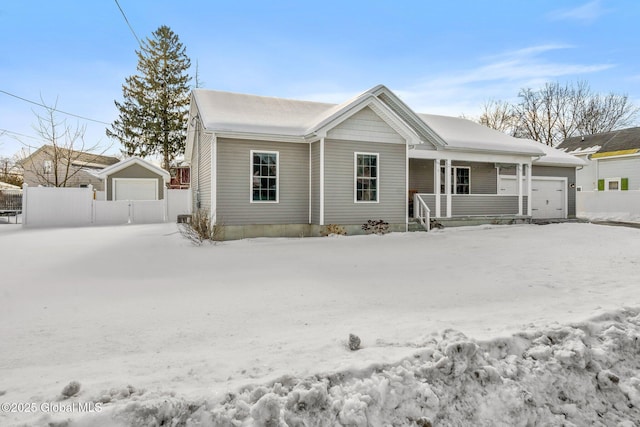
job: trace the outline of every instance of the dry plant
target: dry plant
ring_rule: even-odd
[[[179,224],[180,233],[196,245],[201,245],[204,241],[217,242],[224,240],[224,230],[221,224],[215,224],[206,209],[199,209],[192,214],[190,222]]]

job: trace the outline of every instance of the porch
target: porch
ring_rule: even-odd
[[[528,222],[531,217],[531,207],[529,206],[531,182],[531,164],[519,161],[506,163],[501,162],[473,161],[446,159],[427,159],[411,158],[409,162],[409,217],[413,218],[429,230],[431,220],[437,220],[439,224],[454,225],[497,223],[513,223]],[[501,171],[513,175],[512,185],[506,186]]]

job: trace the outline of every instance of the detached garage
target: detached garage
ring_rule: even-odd
[[[165,198],[165,189],[170,179],[170,174],[166,171],[152,164],[137,157],[133,157],[122,161],[102,170],[98,176],[105,181],[106,200],[161,200]]]

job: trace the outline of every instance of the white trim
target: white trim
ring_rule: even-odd
[[[217,224],[217,134],[213,133],[212,135],[210,163],[210,174],[211,195],[210,210],[211,208],[210,216],[214,225]]]
[[[250,190],[249,195],[249,199],[250,203],[255,204],[275,204],[279,203],[279,198],[280,194],[279,187],[280,182],[279,175],[280,170],[279,163],[279,151],[259,150],[250,150],[250,156],[249,185]],[[254,177],[253,166],[254,168],[253,160],[254,154],[276,154],[276,200],[253,200],[253,181]]]
[[[125,169],[131,165],[136,164],[158,175],[166,182],[170,180],[170,176],[169,172],[150,163],[140,158],[136,157],[132,157],[109,166],[101,170],[95,175],[102,179],[103,179],[121,170]]]
[[[354,179],[353,183],[354,199],[354,203],[361,204],[375,204],[380,203],[380,154],[373,152],[354,152],[354,169],[353,173]],[[357,200],[357,161],[358,155],[376,156],[376,174],[375,178],[376,182],[376,200]]]
[[[516,166],[517,193],[518,199],[518,215],[522,216],[523,212],[523,187],[522,183],[523,179],[523,166],[520,162]]]
[[[319,217],[319,225],[324,225],[324,219],[325,209],[324,211],[325,199],[324,195],[325,187],[324,173],[325,153],[325,137],[323,136],[320,140],[320,168],[319,172],[320,190],[319,210],[320,208]]]
[[[622,178],[620,177],[613,177],[611,178],[604,178],[604,191],[621,191],[621,182]],[[615,189],[609,189],[609,183],[612,182],[617,182],[619,188]]]
[[[408,156],[409,144],[405,145],[405,198],[406,196],[405,203],[405,216],[406,220],[405,227],[405,232],[408,232],[409,222],[409,160]]]
[[[449,218],[452,216],[452,208],[451,179],[451,175],[452,159],[445,159],[445,184],[446,206],[446,217]]]
[[[441,163],[440,159],[434,159],[434,182],[435,184],[434,193],[436,197],[435,202],[435,216],[440,218],[441,214]]]
[[[156,198],[151,200],[160,200],[158,194],[158,179],[154,178],[126,178],[122,177],[120,178],[111,178],[111,185],[112,189],[111,200],[116,200],[116,183],[119,181],[153,181],[155,190],[154,194]],[[165,198],[163,194],[163,199]]]
[[[417,148],[409,151],[410,158],[423,159],[438,159],[445,160],[449,159],[455,161],[479,162],[484,163],[503,163],[507,164],[526,163],[530,163],[532,156],[530,155],[521,155],[504,153],[500,154],[487,154],[466,152],[462,152],[446,150],[428,150]]]
[[[312,144],[309,144],[308,147],[308,224],[312,224],[312,166],[313,168],[312,161]]]
[[[269,134],[245,132],[225,131],[216,131],[216,134],[221,138],[238,139],[254,141],[284,142],[293,143],[309,143],[303,136],[292,136],[273,134]]]
[[[527,172],[526,176],[527,182],[527,216],[531,217],[532,215],[532,172],[533,172],[532,168],[532,164],[527,164]]]

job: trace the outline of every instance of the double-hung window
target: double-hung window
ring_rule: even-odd
[[[279,200],[279,153],[267,151],[255,151],[251,150],[251,174],[250,178],[251,186],[251,202],[266,202],[277,203]]]
[[[355,152],[355,202],[379,202],[378,188],[379,172],[379,153],[359,153]]]
[[[451,169],[451,194],[470,194],[470,167],[454,166]],[[445,193],[445,169],[443,166],[441,169],[441,193]]]

